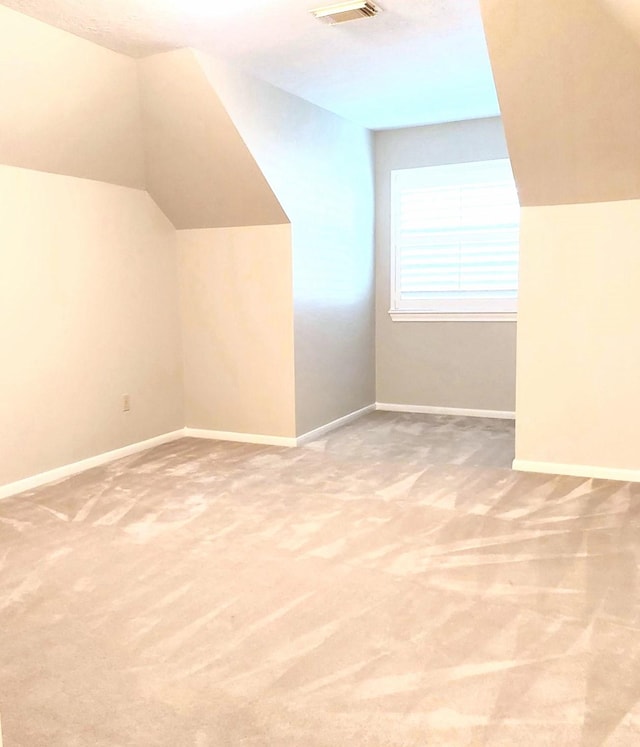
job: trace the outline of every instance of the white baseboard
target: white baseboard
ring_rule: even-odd
[[[603,479],[630,482],[640,482],[640,470],[602,467],[593,465],[582,465],[515,459],[512,464],[512,468],[517,471],[573,476],[577,477]]]
[[[331,431],[357,419],[375,410],[377,405],[371,404],[360,409],[350,413],[326,424],[310,431],[297,437],[295,444],[299,446],[314,440]]]
[[[148,449],[163,444],[176,440],[184,436],[183,429],[174,431],[104,453],[73,463],[69,464],[4,485],[0,486],[0,500],[65,478],[87,470]]]
[[[297,439],[294,437],[283,437],[279,436],[234,432],[221,431],[186,427],[183,433],[184,436],[189,437],[216,440],[232,441],[236,442],[278,446],[293,447],[297,445]]]
[[[473,417],[504,419],[515,419],[515,411],[510,411],[488,410],[446,407],[423,405],[410,405],[376,402],[376,410],[384,411],[426,414],[436,414]]]
[[[146,450],[185,437],[189,437],[288,447],[294,447],[318,437],[375,409],[375,405],[370,405],[311,431],[297,438],[191,428],[187,427],[75,462],[4,485],[0,485],[0,500],[58,481],[87,470]]]
[[[186,427],[183,434],[188,437],[239,442],[244,443],[290,447],[300,446],[358,418],[367,413],[375,410],[375,405],[371,404],[310,431],[297,437],[287,437],[239,432],[230,432]]]
[[[416,406],[381,403],[375,403],[348,414],[297,437],[287,437],[200,429],[187,427],[75,462],[4,485],[0,485],[0,499],[5,498],[49,484],[98,466],[111,462],[184,437],[189,437],[288,447],[300,446],[361,417],[375,410],[422,413],[460,415],[497,418],[513,418],[515,413],[486,410],[473,410],[425,406]],[[622,470],[604,470],[608,474],[586,475],[607,478],[640,481],[640,471]],[[531,467],[517,466],[514,461],[514,468],[526,471],[554,471],[567,465],[550,465],[554,468],[542,469],[538,463],[522,462],[523,465],[536,465]],[[584,472],[576,473],[566,472],[563,474],[578,474],[582,476]],[[575,469],[587,469],[576,466]]]

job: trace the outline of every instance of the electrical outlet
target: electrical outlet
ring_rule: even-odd
[[[122,396],[122,408],[123,412],[129,412],[131,408],[130,397],[129,393]]]

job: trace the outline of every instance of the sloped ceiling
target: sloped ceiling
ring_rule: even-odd
[[[640,34],[636,37],[628,13],[632,7],[621,1],[547,0],[481,0],[486,35],[511,159],[522,205],[550,205],[620,200],[640,197]]]
[[[151,56],[139,62],[143,128],[146,157],[146,184],[149,192],[177,229],[184,229],[279,224],[289,222],[286,215],[215,92],[208,81],[191,50],[180,50]]]
[[[145,188],[142,130],[138,100],[138,79],[135,61],[0,6],[0,164],[104,181],[130,187]]]

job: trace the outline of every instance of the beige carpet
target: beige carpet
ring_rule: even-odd
[[[508,469],[513,447],[513,425],[502,421],[376,413],[300,450],[185,439],[0,503],[0,705],[5,747],[375,747],[600,745],[627,747],[640,744],[640,603],[637,578],[640,553],[640,485],[514,473]]]

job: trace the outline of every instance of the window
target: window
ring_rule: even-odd
[[[391,179],[391,316],[396,322],[429,319],[514,319],[517,308],[519,205],[509,159],[392,171]]]

